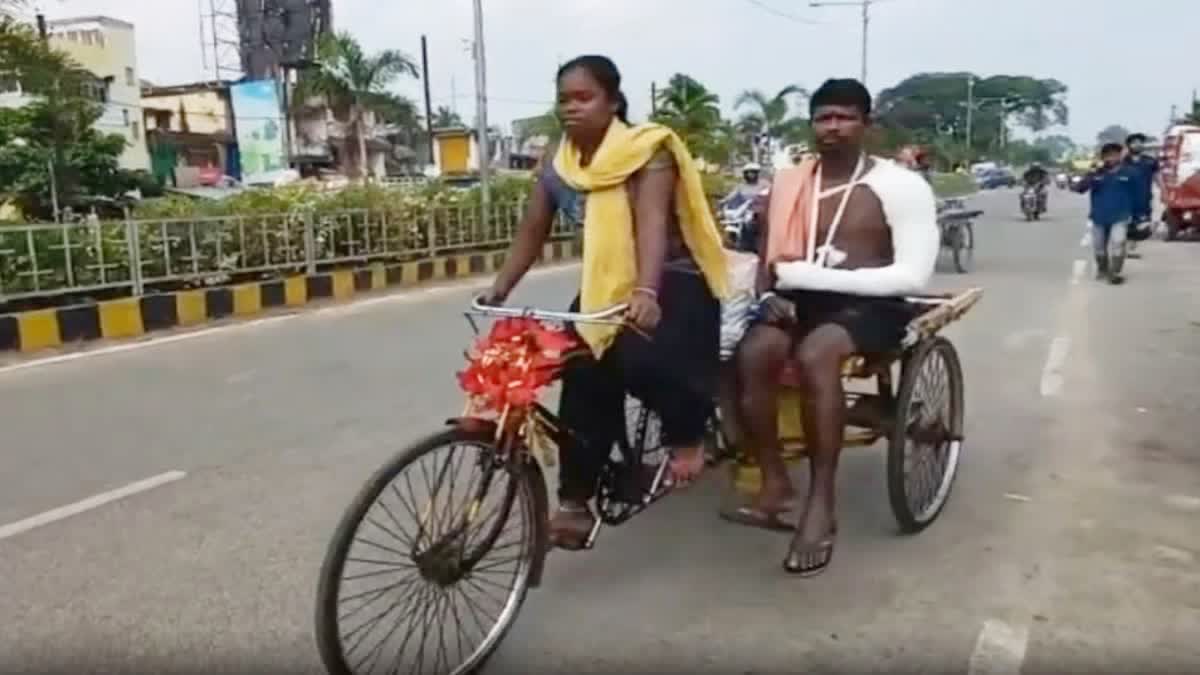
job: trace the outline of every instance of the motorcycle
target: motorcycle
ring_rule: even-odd
[[[721,205],[721,224],[727,246],[739,251],[754,252],[756,248],[757,230],[756,226],[755,199],[742,197],[730,199]],[[759,196],[765,196],[768,192],[764,190]]]
[[[1027,221],[1034,221],[1039,219],[1041,215],[1045,212],[1046,208],[1041,192],[1038,188],[1026,186],[1022,191],[1020,195],[1020,206],[1022,213]]]

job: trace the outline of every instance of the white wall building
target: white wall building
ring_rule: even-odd
[[[140,83],[136,59],[135,30],[133,25],[116,19],[96,16],[52,21],[48,23],[49,39],[52,46],[68,54],[80,65],[98,78],[93,96],[104,105],[104,113],[94,126],[102,133],[122,135],[126,140],[126,148],[120,159],[121,168],[149,170],[150,165],[144,130]],[[19,107],[30,100],[17,83],[10,80],[4,83],[0,96],[0,107]]]

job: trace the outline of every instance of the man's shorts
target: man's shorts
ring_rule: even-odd
[[[817,291],[783,291],[779,296],[795,304],[797,324],[791,332],[797,343],[818,327],[828,324],[839,325],[850,335],[857,353],[865,355],[883,354],[897,350],[901,345],[907,324],[917,316],[917,310],[909,303],[899,298],[868,297]]]

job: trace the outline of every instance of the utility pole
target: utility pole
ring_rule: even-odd
[[[435,162],[435,142],[433,132],[433,114],[431,102],[431,88],[429,72],[429,66],[426,35],[421,35],[421,44],[422,74],[424,89],[424,98],[427,136],[429,156],[429,161],[431,164]]]
[[[967,75],[967,99],[966,122],[966,158],[969,166],[973,156],[972,146],[973,136],[973,117],[975,105],[974,98],[974,89],[975,83],[973,75]]]
[[[482,5],[481,0],[473,0],[474,22],[474,40],[475,74],[478,146],[480,154],[479,165],[481,188],[481,203],[484,223],[490,215],[490,151],[488,135],[485,50],[483,24]]]
[[[868,47],[869,39],[870,7],[875,0],[850,0],[848,1],[818,1],[810,2],[810,7],[815,8],[823,7],[852,6],[860,7],[861,11],[861,62],[860,81],[866,86],[868,70]]]
[[[58,182],[56,172],[56,156],[59,152],[57,125],[58,115],[51,115],[51,122],[52,137],[50,153],[47,158],[46,165],[48,175],[53,218],[55,223],[61,222],[58,192]],[[46,17],[39,11],[35,18],[39,37],[43,43],[48,44],[48,31]],[[56,110],[57,106],[58,82],[56,81],[53,88],[50,101],[52,110]]]
[[[653,117],[657,112],[657,92],[656,83],[652,81],[651,84],[651,98],[650,102],[651,106],[651,113]]]

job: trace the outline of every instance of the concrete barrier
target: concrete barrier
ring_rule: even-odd
[[[140,337],[152,332],[200,325],[217,320],[254,316],[276,309],[302,306],[316,301],[345,300],[359,294],[395,287],[409,286],[494,273],[502,263],[506,254],[502,250],[462,254],[390,265],[383,264],[225,286],[146,295],[77,305],[0,315],[0,351],[35,352],[74,343],[101,339],[114,340]],[[576,258],[582,253],[579,241],[558,241],[545,244],[543,262],[557,262]]]

